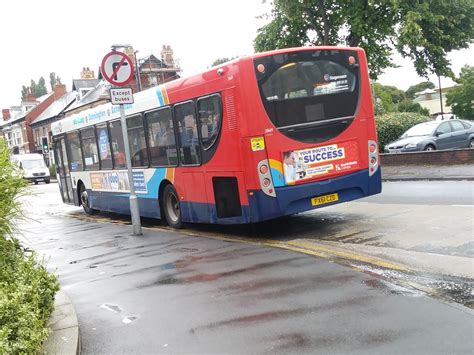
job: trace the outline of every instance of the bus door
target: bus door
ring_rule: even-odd
[[[74,202],[71,178],[69,168],[68,160],[66,152],[65,138],[61,137],[55,141],[55,148],[54,150],[55,154],[55,158],[57,165],[57,169],[59,177],[59,186],[61,193],[62,198],[65,203],[72,203]]]

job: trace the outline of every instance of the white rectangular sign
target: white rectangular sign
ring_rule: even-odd
[[[125,87],[127,88],[111,88],[110,91],[110,96],[111,102],[113,105],[126,104],[132,104],[134,103],[133,92],[131,88],[129,87]]]

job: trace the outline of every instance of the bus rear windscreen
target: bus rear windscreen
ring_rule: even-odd
[[[316,50],[287,53],[257,58],[254,63],[261,98],[268,116],[276,127],[284,134],[299,141],[316,143],[331,139],[345,130],[352,121],[356,113],[359,96],[359,66],[356,52],[347,50]]]

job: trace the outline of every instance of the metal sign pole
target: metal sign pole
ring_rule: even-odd
[[[120,103],[120,113],[122,130],[125,152],[126,161],[128,173],[128,177],[130,188],[130,206],[131,214],[133,229],[133,235],[138,236],[142,235],[140,215],[137,197],[135,191],[133,180],[133,175],[129,143],[128,134],[126,123],[124,105]]]

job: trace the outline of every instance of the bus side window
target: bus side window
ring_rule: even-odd
[[[201,142],[204,149],[206,150],[213,146],[213,145],[217,139],[221,126],[222,119],[221,104],[221,100],[219,95],[215,95],[205,98],[199,99],[197,103],[199,119],[201,128]]]
[[[148,158],[147,148],[145,140],[145,133],[143,124],[143,120],[141,115],[137,115],[127,119],[127,127],[131,159],[133,167],[146,167],[149,165]]]
[[[145,114],[145,118],[147,123],[147,134],[148,144],[150,151],[151,166],[175,166],[178,162],[175,138],[174,126],[170,107],[165,108],[161,109]]]
[[[108,123],[110,131],[114,164],[114,169],[122,169],[126,168],[126,162],[124,145],[123,138],[121,123],[119,120]]]
[[[194,111],[194,102],[187,102],[187,103],[175,105],[174,109],[176,121],[178,127],[179,149],[180,159],[183,165],[196,165],[200,164],[200,155],[198,134],[197,127],[197,123]]]
[[[81,134],[83,151],[85,166],[85,170],[97,170],[99,167],[99,159],[98,155],[97,142],[93,126],[85,129],[81,130]]]
[[[67,142],[69,149],[70,157],[70,161],[71,171],[83,171],[83,163],[82,156],[81,143],[78,131],[72,133],[67,134]]]

